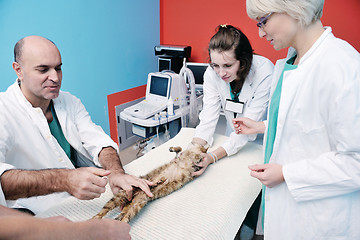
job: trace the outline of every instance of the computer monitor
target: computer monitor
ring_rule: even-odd
[[[195,80],[195,84],[196,88],[202,88],[203,82],[204,82],[204,78],[203,77],[206,70],[209,65],[208,63],[203,63],[187,62],[186,65],[186,67],[190,69],[193,73]]]
[[[171,87],[171,76],[165,74],[157,73],[149,73],[148,77],[146,93],[146,99],[151,101],[152,100],[166,100],[169,98]]]

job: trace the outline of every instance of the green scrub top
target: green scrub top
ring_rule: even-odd
[[[76,167],[74,155],[74,150],[67,140],[66,139],[64,135],[57,117],[53,104],[52,100],[50,104],[52,114],[53,116],[53,121],[52,121],[48,124],[52,135],[53,135],[58,142],[61,147],[64,151],[75,167]]]
[[[231,85],[230,87],[230,91],[231,99],[236,102],[239,102],[239,99],[238,99],[240,92],[234,94],[232,91]]]
[[[296,56],[294,56],[287,61],[285,65],[282,73],[280,77],[275,90],[271,99],[271,101],[269,109],[269,115],[267,133],[266,143],[265,150],[264,164],[270,163],[269,162],[270,158],[273,152],[273,148],[276,135],[277,124],[278,118],[278,113],[279,109],[283,78],[284,72],[296,69],[299,65],[293,65],[294,62],[296,58]],[[264,224],[265,204],[264,202],[265,190],[266,187],[263,184],[262,195],[262,201],[263,219],[262,223]]]
[[[237,93],[234,94],[232,90],[231,84],[230,86],[230,92],[231,98],[234,102],[239,103],[239,95],[241,91],[241,90]],[[234,118],[236,118],[237,114],[238,113],[234,112]]]

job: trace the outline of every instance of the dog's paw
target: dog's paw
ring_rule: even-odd
[[[174,152],[178,153],[182,151],[182,148],[178,146],[179,147],[170,147],[169,150],[170,152]]]

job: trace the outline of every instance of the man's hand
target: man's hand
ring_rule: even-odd
[[[153,196],[150,190],[150,186],[154,184],[144,179],[141,179],[132,175],[126,174],[123,168],[118,154],[116,150],[111,147],[104,147],[99,154],[99,161],[105,169],[109,169],[112,173],[108,176],[109,180],[109,183],[113,193],[117,194],[121,188],[127,192],[128,201],[132,199],[133,187],[137,187],[143,190],[149,197]]]
[[[76,230],[73,231],[75,232],[71,238],[62,238],[65,239],[78,239],[97,240],[101,239],[114,240],[130,240],[131,238],[129,233],[130,229],[130,225],[126,223],[119,221],[111,219],[92,219],[88,221],[75,223],[76,225],[71,227]],[[80,225],[77,229],[77,225]]]
[[[135,176],[124,173],[114,172],[110,174],[109,179],[110,186],[114,194],[118,193],[121,189],[125,190],[127,194],[127,197],[129,201],[132,199],[133,189],[133,187],[137,187],[143,190],[149,197],[153,197],[153,195],[150,190],[150,186],[154,185],[153,184],[153,183],[144,179],[139,178]]]
[[[270,188],[271,188],[283,182],[284,182],[284,178],[282,170],[282,166],[278,164],[271,163],[269,164],[258,164],[249,166],[250,171],[251,169],[250,175],[258,179],[266,186]]]
[[[68,171],[68,176],[66,188],[67,192],[79,199],[84,200],[88,200],[100,197],[101,194],[105,192],[105,187],[107,183],[107,178],[103,177],[110,175],[111,171],[93,167],[84,167]]]
[[[102,177],[109,175],[110,171],[93,167],[73,169],[56,169],[34,170],[24,170],[12,169],[4,172],[1,178],[1,183],[4,194],[8,200],[15,200],[19,198],[24,198],[49,194],[56,192],[67,192],[79,199],[86,200],[92,199],[100,196],[105,190],[105,186],[107,183],[107,179]]]
[[[115,239],[127,240],[131,238],[129,234],[130,229],[130,225],[123,222],[110,219],[93,219],[82,222],[72,222],[66,218],[58,216],[44,219],[33,217],[28,214],[20,212],[16,210],[10,209],[0,205],[0,233],[1,239],[35,239],[39,240],[58,239],[95,240],[106,239],[110,240]]]

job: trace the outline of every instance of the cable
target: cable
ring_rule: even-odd
[[[147,142],[151,140],[152,138],[153,137],[149,137],[144,139],[139,139],[136,143],[136,148],[137,146],[138,150],[136,154],[136,158],[139,158],[140,157],[140,153],[142,153],[142,152],[147,145]]]
[[[160,118],[166,119],[166,123],[163,124],[165,128],[165,131],[164,136],[167,141],[170,140],[170,135],[167,127],[168,121],[169,123],[168,117],[168,113],[166,111],[162,111],[161,113],[160,111]]]
[[[195,83],[195,79],[193,73],[190,69],[186,67],[186,63],[184,58],[184,62],[183,66],[180,71],[180,75],[185,79],[185,83],[187,79],[188,80],[190,92],[190,98],[189,105],[190,109],[189,114],[189,124],[184,126],[184,120],[182,115],[182,126],[185,127],[185,126],[192,127],[196,127],[198,122],[198,111],[196,95]]]

